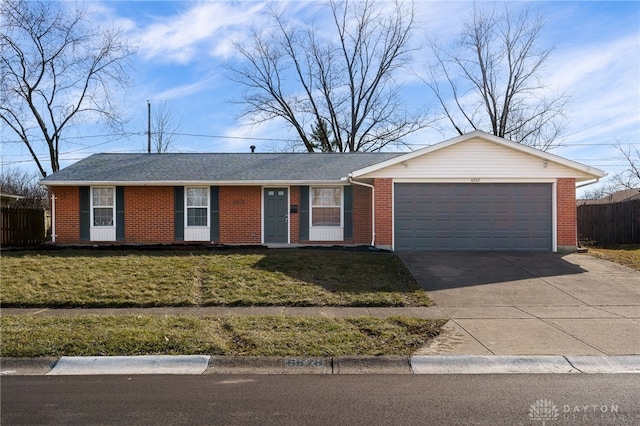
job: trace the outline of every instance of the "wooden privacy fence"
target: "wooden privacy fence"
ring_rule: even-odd
[[[636,244],[640,243],[640,200],[633,200],[624,202],[605,204],[590,204],[578,206],[577,211],[578,240],[592,242],[598,245],[607,244]]]
[[[35,245],[42,243],[46,238],[45,211],[42,209],[17,208],[1,207],[1,234],[0,245],[13,247]]]

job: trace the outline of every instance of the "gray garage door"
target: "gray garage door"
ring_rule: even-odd
[[[395,250],[459,251],[550,251],[552,247],[552,184],[506,184],[488,183],[466,184],[394,184],[394,214]]]

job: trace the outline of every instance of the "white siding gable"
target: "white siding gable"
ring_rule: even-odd
[[[412,180],[419,179],[540,179],[572,178],[593,179],[592,175],[570,167],[479,138],[472,138],[437,150],[357,177],[360,178],[387,178]]]

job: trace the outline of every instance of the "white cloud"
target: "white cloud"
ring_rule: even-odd
[[[168,100],[173,99],[180,98],[201,92],[204,89],[208,89],[211,84],[211,79],[200,79],[194,83],[168,88],[159,93],[153,96],[157,99],[164,99]]]
[[[640,39],[635,35],[586,45],[571,51],[557,52],[555,59],[549,68],[555,70],[549,79],[554,85],[562,87],[572,95],[572,100],[566,110],[570,125],[568,141],[583,141],[587,139],[611,139],[624,137],[631,132],[635,132],[635,138],[640,127]]]
[[[162,60],[184,64],[189,63],[205,51],[214,56],[225,56],[229,54],[229,45],[230,36],[237,33],[237,28],[249,26],[257,17],[264,4],[245,2],[235,3],[214,2],[210,3],[199,3],[173,16],[167,16],[160,18],[155,22],[141,29],[139,36],[141,44],[141,52],[146,59],[158,58]]]
[[[86,15],[95,25],[100,26],[112,27],[118,30],[126,32],[134,30],[136,26],[135,21],[117,15],[116,11],[107,4],[96,2],[87,2],[83,3],[86,7],[88,14]]]

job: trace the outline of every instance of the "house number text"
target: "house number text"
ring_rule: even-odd
[[[286,359],[285,363],[287,367],[324,367],[324,359],[304,358],[290,358]]]
[[[469,180],[473,183],[477,183],[480,182],[480,178],[472,178]]]

